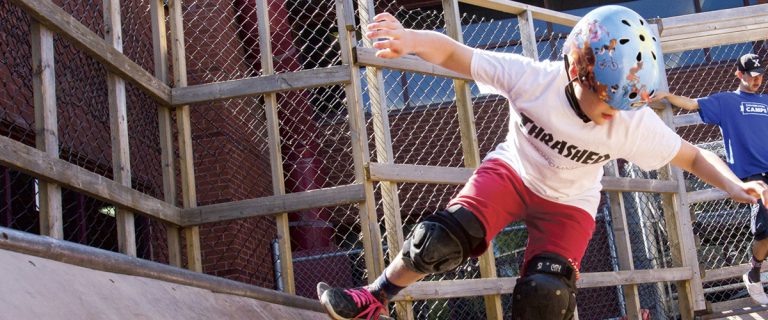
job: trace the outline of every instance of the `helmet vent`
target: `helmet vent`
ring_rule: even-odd
[[[655,94],[655,90],[651,90],[649,94],[650,97],[651,95],[651,97]]]
[[[629,42],[631,40],[624,38],[622,39],[621,40],[620,38],[619,43],[623,45]]]
[[[631,92],[628,97],[630,98],[628,99],[635,99],[637,96],[637,92]]]
[[[638,52],[637,57],[636,55],[636,59],[638,62],[642,60],[642,52]]]
[[[655,43],[657,40],[654,35],[653,37],[652,35],[652,39]]]
[[[644,23],[643,19],[641,19],[639,20],[641,25],[644,25]]]
[[[622,23],[626,25],[631,27],[631,24],[626,20],[621,20]]]
[[[655,54],[655,52],[651,51],[651,53],[653,57],[654,60],[658,59],[657,58]]]
[[[645,36],[641,34],[640,33],[639,37],[641,41],[645,41]]]

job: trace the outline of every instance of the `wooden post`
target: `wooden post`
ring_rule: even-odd
[[[383,71],[379,68],[367,67],[366,74],[373,124],[374,138],[376,149],[376,157],[378,163],[394,164],[394,154],[392,146],[391,131],[387,106],[386,94],[384,86]],[[397,183],[382,180],[379,184],[381,194],[389,256],[390,261],[394,260],[401,250],[404,238]],[[367,25],[372,22],[375,15],[375,6],[372,0],[358,0],[358,9],[360,24],[365,32]],[[414,319],[412,302],[404,301],[396,303],[396,311],[399,319]],[[372,41],[363,36],[363,44],[367,47],[372,47]]]
[[[171,109],[165,106],[159,106],[158,111],[159,137],[161,150],[161,160],[164,200],[174,206],[177,205],[174,154]],[[154,75],[164,84],[168,84],[168,54],[165,17],[164,0],[154,0],[150,3],[152,26],[154,61]],[[165,224],[168,244],[168,254],[169,264],[181,268],[181,257],[180,236],[178,226],[171,224]]]
[[[523,55],[538,61],[538,50],[537,45],[538,43],[536,38],[535,29],[533,22],[534,19],[530,10],[525,10],[525,11],[517,15],[518,19],[518,23],[520,30],[522,46],[523,46]]]
[[[127,109],[125,83],[123,79],[113,73],[109,72],[107,76],[112,148],[113,180],[125,186],[131,187],[131,174],[127,115]],[[123,52],[122,41],[122,29],[119,0],[108,0],[103,3],[105,30],[105,40],[119,52]],[[118,207],[116,213],[119,251],[130,256],[136,257],[136,246],[134,216],[132,212]]]
[[[355,181],[364,185],[365,198],[364,202],[359,203],[361,229],[368,279],[369,283],[373,282],[384,269],[384,262],[381,236],[375,206],[375,199],[372,182],[365,173],[366,166],[369,162],[369,151],[367,141],[366,124],[363,108],[360,69],[353,64],[352,58],[356,40],[354,25],[353,5],[351,0],[336,0],[337,20],[342,63],[350,68],[351,80],[345,87],[352,148],[352,154],[354,162]]]
[[[33,84],[35,119],[36,147],[52,157],[59,158],[58,128],[56,98],[53,38],[53,34],[50,30],[33,20],[31,26]],[[62,207],[61,190],[58,184],[38,180],[39,192],[40,234],[63,240]]]
[[[194,169],[191,134],[190,109],[188,105],[176,107],[176,117],[178,132],[179,158],[183,200],[183,209],[193,208],[197,206]],[[187,79],[182,11],[182,0],[169,0],[171,40],[174,78],[174,88],[187,87]],[[183,228],[185,237],[187,260],[187,268],[194,271],[202,272],[202,264],[200,240],[200,226]]]
[[[470,168],[475,168],[479,167],[481,160],[479,153],[479,146],[477,140],[477,132],[475,128],[473,106],[471,98],[471,93],[466,81],[462,80],[454,80],[454,84],[462,144],[463,154],[465,161],[465,167]],[[463,43],[463,37],[461,27],[461,21],[458,4],[457,0],[442,0],[446,26],[446,31],[449,36],[458,41]],[[480,271],[483,278],[497,278],[497,273],[493,251],[489,249],[483,255],[479,257]],[[503,319],[503,309],[501,305],[501,295],[491,295],[484,297],[486,309],[487,319]]]
[[[632,253],[630,237],[623,197],[623,193],[619,192],[609,192],[612,225],[616,246],[619,265],[619,270],[634,270],[634,263]],[[638,286],[634,285],[626,285],[622,287],[626,306],[626,315],[628,319],[640,319],[640,303],[639,299]],[[614,160],[612,167],[608,173],[609,176],[619,177],[619,163]]]
[[[275,92],[263,95],[269,142],[270,159],[273,190],[274,195],[285,195],[285,176],[283,170],[283,161],[281,151],[278,115],[277,110],[278,106]],[[280,271],[283,291],[288,293],[295,294],[295,284],[289,228],[288,212],[275,215],[280,259]],[[271,34],[269,8],[267,0],[258,0],[256,3],[257,7],[259,42],[261,56],[262,76],[268,76],[274,74],[273,57],[271,43],[272,39]]]
[[[674,267],[691,267],[694,277],[689,281],[681,281],[677,282],[679,309],[682,319],[693,319],[695,313],[706,309],[706,301],[703,288],[701,270],[699,266],[697,250],[685,185],[685,180],[681,169],[667,165],[659,171],[661,177],[678,182],[678,193],[666,193],[662,195],[664,212],[669,236],[669,244],[671,251]],[[662,77],[659,90],[668,91],[668,86],[663,55],[658,54],[659,66]],[[674,116],[670,106],[661,111],[660,116],[668,126],[674,129]],[[657,27],[654,23],[651,27],[657,38],[661,41]]]

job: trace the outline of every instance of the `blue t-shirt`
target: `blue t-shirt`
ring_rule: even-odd
[[[721,129],[728,163],[733,172],[742,179],[752,175],[768,172],[768,95],[747,93],[737,90],[733,92],[724,92],[715,94],[708,97],[698,99],[699,111],[703,122],[718,125]]]

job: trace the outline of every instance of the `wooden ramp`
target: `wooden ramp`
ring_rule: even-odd
[[[169,280],[177,276],[179,281],[160,281],[161,276],[150,277],[96,270],[106,268],[112,263],[134,262],[133,268],[142,268],[143,264],[160,265],[108,252],[98,252],[96,259],[111,256],[119,260],[103,263],[95,269],[64,262],[68,260],[80,261],[76,252],[74,256],[58,245],[72,246],[76,245],[32,235],[23,237],[37,237],[42,239],[41,253],[57,253],[45,259],[39,254],[7,249],[20,249],[14,246],[7,245],[20,235],[4,229],[0,233],[0,280],[3,290],[3,297],[0,301],[0,318],[5,319],[210,319],[329,319],[321,311],[321,306],[317,301],[288,295],[276,291],[260,288],[255,293],[247,291],[256,288],[248,285],[232,286],[227,290],[221,283],[230,284],[229,281],[166,266],[159,267],[180,270],[180,273],[170,275]],[[211,280],[219,284],[195,286],[181,283],[188,282],[192,285],[201,281]],[[268,301],[252,297],[266,292]],[[187,275],[192,275],[192,279],[183,279]],[[156,275],[159,270],[149,270]],[[86,250],[100,250],[89,248],[80,248]]]
[[[703,320],[714,319],[743,320],[761,320],[768,319],[768,305],[757,305],[749,298],[743,298],[716,304],[715,312],[699,317]]]

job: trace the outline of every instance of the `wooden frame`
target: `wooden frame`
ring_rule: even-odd
[[[39,23],[32,21],[31,32],[32,52],[33,86],[35,117],[36,146],[41,151],[52,158],[59,158],[59,153],[58,125],[56,99],[56,89],[54,61],[53,33]],[[43,181],[39,181],[39,205],[41,234],[58,239],[63,239],[64,235],[62,216],[63,212],[61,188],[57,183]]]
[[[58,6],[49,0],[12,0],[11,2],[22,8],[34,19],[51,30],[64,36],[105,66],[112,72],[130,81],[158,100],[162,104],[170,104],[171,98],[171,91],[170,87],[161,82],[151,74],[138,65],[71,16]]]
[[[169,225],[170,260],[173,265],[181,265],[178,226],[185,227],[191,269],[201,271],[199,224],[266,215],[277,215],[281,257],[290,260],[286,212],[351,203],[359,203],[369,277],[379,275],[384,266],[372,184],[379,180],[388,192],[386,213],[387,229],[394,232],[388,241],[395,250],[402,240],[402,226],[398,224],[397,183],[463,184],[479,162],[473,112],[467,85],[470,79],[411,56],[390,60],[375,58],[373,48],[355,48],[353,5],[350,0],[336,0],[339,37],[344,65],[275,75],[270,59],[262,59],[265,74],[260,77],[187,87],[180,0],[169,1],[175,88],[168,87],[168,66],[163,7],[159,0],[151,3],[155,66],[154,76],[121,53],[119,7],[115,0],[105,2],[106,37],[102,39],[49,0],[10,0],[33,17],[32,33],[37,149],[0,136],[0,164],[41,178],[42,233],[62,238],[60,188],[65,187],[116,205],[119,210],[121,252],[135,256],[131,211],[164,221]],[[356,184],[286,195],[279,180],[273,186],[274,196],[209,206],[197,207],[191,144],[190,104],[261,95],[265,96],[273,177],[282,177],[275,92],[344,83],[350,105],[350,125],[352,129]],[[384,96],[379,92],[374,95],[375,136],[379,163],[369,163],[364,113],[360,110],[361,101],[360,65],[429,74],[454,79],[466,168],[447,168],[394,164]],[[106,66],[108,72],[115,181],[59,159],[56,127],[55,76],[52,44],[53,32],[58,32]],[[602,180],[605,192],[656,192],[664,194],[666,210],[676,213],[667,223],[676,235],[671,241],[679,267],[660,270],[637,270],[583,274],[578,287],[616,286],[663,281],[680,281],[681,307],[685,316],[702,308],[704,300],[688,208],[692,203],[722,199],[728,196],[717,190],[686,192],[680,171],[667,169],[668,181],[606,177]],[[715,12],[660,19],[662,48],[667,53],[748,41],[765,40],[768,29],[768,4]],[[157,111],[160,126],[165,202],[131,189],[125,108],[125,84],[123,79],[130,81],[164,105]],[[514,278],[486,279],[417,283],[398,296],[401,301],[483,295],[491,318],[501,318],[498,295],[512,292]],[[525,36],[522,40],[526,56],[537,57],[535,38],[531,33],[533,18],[572,27],[579,17],[505,0],[465,0],[461,2],[517,15]],[[184,210],[177,207],[170,109],[165,106],[176,107]],[[458,15],[458,0],[444,0],[448,35],[462,41]],[[266,0],[258,0],[262,52],[271,52]],[[696,113],[674,117],[668,111],[663,117],[674,126],[696,125],[702,122]],[[707,281],[736,276],[743,271],[740,266],[709,271],[703,280]],[[484,257],[482,263],[483,276],[494,276],[493,257]],[[372,6],[369,0],[359,0],[363,6],[362,21],[369,21]],[[382,84],[380,70],[371,68],[369,84]],[[292,275],[290,264],[282,264],[281,273]],[[286,291],[293,292],[293,279],[285,279]],[[622,257],[623,264],[631,264],[631,259]]]

